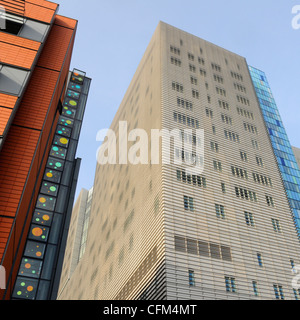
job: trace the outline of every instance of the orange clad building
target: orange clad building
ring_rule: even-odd
[[[6,269],[6,291],[0,289],[0,299],[9,299],[16,279],[34,209],[56,126],[61,110],[69,75],[69,70],[77,24],[76,20],[58,15],[58,4],[43,0],[6,0],[0,2],[0,152],[0,265]]]

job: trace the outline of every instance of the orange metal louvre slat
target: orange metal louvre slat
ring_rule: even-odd
[[[16,102],[18,98],[14,96],[9,95],[1,93],[0,94],[0,106],[2,106],[10,108],[14,108]]]
[[[0,49],[1,55],[0,53],[1,62],[24,68],[31,69],[33,63],[36,56],[37,52],[32,50],[12,45],[6,43],[0,42]]]
[[[12,112],[12,109],[4,108],[0,107],[0,135],[2,135],[6,126],[10,116]]]
[[[38,51],[39,48],[41,44],[38,42],[31,40],[23,38],[17,36],[2,32],[1,34],[0,32],[0,42],[3,42],[26,48]]]

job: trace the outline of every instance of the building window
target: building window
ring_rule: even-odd
[[[172,82],[172,89],[178,92],[183,93],[183,85],[175,82]]]
[[[211,148],[211,150],[218,153],[219,151],[219,147],[218,143],[212,141],[210,142]]]
[[[237,97],[237,101],[242,104],[249,106],[250,106],[250,102],[249,99],[246,98],[239,95],[235,96]]]
[[[276,219],[272,219],[272,223],[274,231],[275,231],[280,233],[281,231],[280,221]]]
[[[188,211],[192,211],[193,213],[194,209],[194,199],[192,197],[184,196],[184,209]]]
[[[218,95],[219,93],[221,96],[225,96],[226,98],[226,90],[222,88],[216,87],[216,91]]]
[[[213,160],[213,165],[215,170],[221,172],[222,172],[222,165],[220,161]]]
[[[214,80],[219,83],[222,84],[224,83],[223,77],[222,77],[218,75],[214,74]]]
[[[240,187],[235,187],[235,192],[237,197],[243,199],[255,202],[257,202],[257,199],[256,192],[251,191],[247,189]]]
[[[266,195],[266,201],[268,205],[268,206],[272,207],[276,206],[274,204],[273,198],[270,196]]]
[[[234,84],[235,89],[241,92],[246,93],[246,88],[243,86],[239,84],[235,83]]]
[[[195,119],[180,113],[175,112],[174,111],[173,116],[174,121],[181,124],[186,125],[193,128],[199,128],[199,121]]]
[[[198,58],[198,63],[202,65],[205,65],[205,60],[203,58],[199,57]]]
[[[239,81],[243,81],[243,76],[242,75],[231,71],[231,76],[235,79]]]
[[[190,53],[188,53],[188,59],[192,61],[194,61],[194,55]]]
[[[196,67],[194,65],[190,64],[189,65],[189,69],[190,71],[195,73],[196,71]]]
[[[173,53],[179,55],[180,55],[180,49],[177,48],[171,45],[170,48],[171,53]]]
[[[295,295],[295,300],[299,300],[300,298],[300,289],[296,290],[297,289],[293,289],[294,297]]]
[[[211,98],[208,94],[207,96],[207,100],[210,105],[211,102]]]
[[[256,156],[256,162],[258,166],[263,167],[264,166],[263,161],[261,157]]]
[[[225,195],[226,191],[226,186],[224,182],[221,182],[221,187],[222,193],[224,193]]]
[[[225,281],[226,291],[229,292],[235,293],[237,292],[236,285],[236,279],[232,277],[225,276]]]
[[[234,142],[238,142],[239,144],[240,140],[240,139],[238,134],[234,132],[226,130],[224,130],[225,137],[226,139]]]
[[[230,107],[229,109],[229,105],[228,102],[222,100],[218,100],[219,106],[225,110],[228,110],[229,111]]]
[[[291,266],[294,270],[295,266],[295,263],[293,259],[290,259]]]
[[[213,70],[220,72],[221,72],[221,67],[218,65],[214,63],[211,64]]]
[[[233,176],[239,177],[243,179],[248,179],[248,175],[247,170],[233,166],[231,166],[231,169]]]
[[[282,300],[286,299],[284,297],[283,288],[282,286],[278,284],[274,284],[273,287],[275,295],[275,298],[278,300]]]
[[[196,78],[192,76],[190,77],[191,83],[191,84],[196,85],[198,84],[198,82],[197,78]]]
[[[237,110],[238,114],[247,118],[254,120],[254,114],[251,112],[247,110],[243,109],[239,107],[237,107]]]
[[[254,294],[255,296],[259,296],[258,288],[258,284],[257,281],[252,281],[252,283]]]
[[[199,99],[199,91],[198,91],[194,89],[192,89],[192,94],[193,98]]]
[[[243,151],[240,151],[240,154],[241,160],[247,162],[248,160],[247,153]]]
[[[233,123],[232,118],[227,115],[223,114],[221,116],[222,122],[228,124],[228,125],[232,125]]]
[[[215,136],[216,133],[216,129],[215,125],[212,125],[212,131]]]
[[[256,127],[255,126],[248,123],[243,122],[245,123],[243,123],[245,131],[247,131],[251,133],[258,134],[258,131]]]
[[[200,75],[204,77],[206,77],[207,74],[205,69],[200,68],[199,71],[200,71]]]
[[[206,108],[205,112],[206,110],[206,116],[212,119],[213,117],[213,111],[211,109],[207,108]]]
[[[171,57],[171,64],[173,64],[177,66],[181,67],[181,60],[174,57]]]
[[[186,171],[181,169],[177,169],[177,180],[182,182],[192,184],[195,186],[206,188],[206,178],[201,176],[195,175],[191,175],[186,173]]]
[[[254,222],[254,218],[252,213],[248,212],[244,212],[246,224],[249,226],[255,226]]]
[[[225,209],[223,205],[215,204],[215,208],[217,217],[223,219],[227,218],[225,216]]]
[[[255,182],[265,185],[270,186],[272,186],[272,182],[271,178],[268,177],[260,174],[254,173],[253,174],[253,178]]]
[[[186,239],[182,237],[176,236],[175,237],[175,250],[178,251],[182,252],[186,252]]]
[[[263,267],[262,255],[259,253],[257,253],[258,266],[259,265],[261,267]]]
[[[188,101],[188,100],[177,97],[177,106],[179,106],[186,109],[187,110],[191,111],[193,110],[193,106],[192,102]]]
[[[259,148],[259,146],[258,141],[254,140],[252,140],[252,145],[254,149],[258,150]]]
[[[189,286],[191,287],[195,287],[195,275],[193,270],[189,270],[188,272],[189,278]]]

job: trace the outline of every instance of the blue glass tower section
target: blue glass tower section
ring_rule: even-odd
[[[282,177],[289,202],[292,212],[299,240],[300,240],[300,171],[287,135],[280,115],[265,74],[265,73],[255,68],[249,66],[249,69],[262,112],[269,133],[273,148]]]

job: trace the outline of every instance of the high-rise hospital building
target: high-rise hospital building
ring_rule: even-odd
[[[300,264],[300,189],[300,172],[265,74],[261,71],[248,65],[245,58],[164,23],[160,22],[141,61],[110,128],[116,133],[116,143],[124,142],[124,136],[119,137],[119,121],[127,121],[128,132],[136,128],[144,129],[151,138],[151,129],[168,130],[180,129],[182,141],[193,149],[199,144],[204,143],[204,171],[197,173],[191,173],[187,164],[173,161],[168,165],[162,161],[162,145],[160,155],[160,164],[97,164],[87,231],[85,215],[75,215],[72,219],[60,285],[57,299],[292,299],[300,299],[300,291],[291,283],[295,275],[291,269]],[[195,151],[176,150],[176,146],[171,143],[171,152],[175,158],[195,158]],[[81,244],[79,232],[84,229],[84,250],[79,250]],[[198,129],[204,129],[204,139],[198,135]],[[136,142],[128,141],[128,149]],[[150,155],[151,142],[147,147]],[[190,134],[184,129],[191,129]]]

